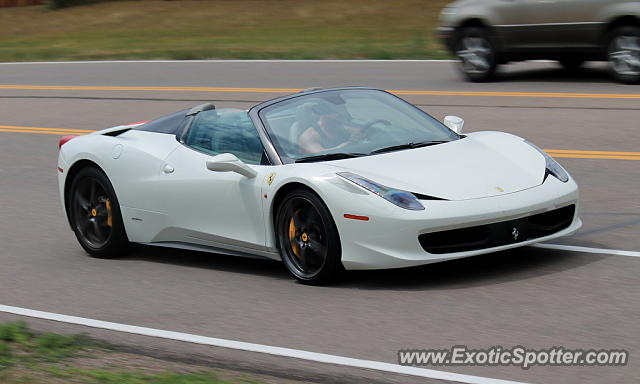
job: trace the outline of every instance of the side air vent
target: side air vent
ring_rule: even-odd
[[[132,128],[123,128],[123,129],[112,131],[107,132],[102,135],[116,137],[125,132],[129,131]]]

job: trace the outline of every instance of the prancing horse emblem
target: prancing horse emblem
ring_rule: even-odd
[[[512,234],[513,239],[516,240],[517,240],[519,236],[519,232],[517,228],[515,227],[514,227],[511,234]]]

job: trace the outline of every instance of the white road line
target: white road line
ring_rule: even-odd
[[[58,61],[14,62],[0,62],[0,65],[17,65],[26,64],[31,65],[68,64],[93,64],[146,63],[446,63],[455,62],[455,60],[447,59],[438,60],[434,59],[426,60],[417,60],[413,59],[401,60],[375,60],[365,59],[361,60],[351,59],[340,60],[334,59],[328,59],[324,60],[320,59],[308,60],[304,60],[300,59],[282,60],[275,59],[271,60],[263,59],[252,60],[248,59],[231,59],[227,60],[221,59],[213,59],[209,60],[116,60],[94,61]]]
[[[531,247],[560,250],[590,253],[605,254],[625,256],[636,257],[640,257],[640,252],[608,249],[596,248],[585,247],[579,246],[563,245],[553,244],[535,244]]]
[[[525,384],[520,382],[489,378],[400,365],[375,361],[358,359],[286,348],[202,336],[190,334],[142,327],[53,313],[10,306],[0,304],[0,312],[8,313],[42,319],[127,333],[219,347],[300,359],[305,360],[351,367],[369,369],[380,371],[463,383],[478,384]]]
[[[396,60],[390,59],[382,59],[378,60],[372,59],[311,59],[307,60],[303,59],[229,59],[203,59],[199,60],[107,60],[101,61],[97,60],[87,61],[44,61],[22,62],[0,62],[0,65],[17,65],[26,64],[31,65],[68,64],[93,64],[146,63],[452,63],[458,61],[453,59],[400,59]],[[556,61],[550,60],[531,60],[527,62],[540,63],[551,63]]]

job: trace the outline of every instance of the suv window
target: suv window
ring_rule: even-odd
[[[196,150],[213,155],[228,153],[234,154],[239,159],[249,164],[262,164],[264,157],[264,150],[257,131],[247,112],[233,109],[221,109],[204,111],[197,114],[187,133],[184,144]]]

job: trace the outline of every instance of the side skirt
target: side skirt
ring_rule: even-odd
[[[234,256],[263,259],[281,260],[279,253],[254,250],[248,250],[244,251],[227,249],[223,248],[179,242],[151,242],[149,243],[139,243],[144,245],[164,247],[170,248],[181,249],[196,251]]]

